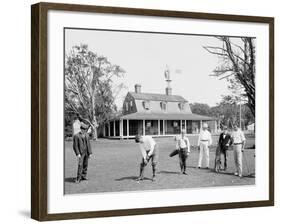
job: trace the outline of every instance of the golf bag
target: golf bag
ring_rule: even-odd
[[[219,145],[218,145],[216,149],[215,158],[215,166],[214,168],[215,172],[220,172],[221,168],[221,149]]]

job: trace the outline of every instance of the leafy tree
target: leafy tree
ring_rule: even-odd
[[[221,64],[215,68],[212,75],[220,78],[221,79],[227,79],[229,82],[229,88],[241,99],[245,98],[250,109],[254,117],[255,115],[255,72],[256,68],[255,51],[255,43],[254,38],[249,37],[233,38],[222,36],[216,38],[222,42],[222,46],[205,46],[204,48],[210,53],[218,56],[221,60]],[[238,90],[241,92],[237,95]]]
[[[210,106],[206,104],[198,103],[192,103],[194,104],[190,104],[191,109],[192,113],[195,113],[196,114],[209,116],[210,114]]]
[[[226,95],[228,96],[223,96],[223,97],[220,103],[216,106],[211,108],[211,114],[216,117],[219,118],[221,126],[224,125],[229,127],[232,128],[234,123],[238,122],[240,118],[240,114],[239,109],[240,106],[235,96],[231,95],[232,96]],[[245,104],[241,104],[241,120],[242,128],[244,128],[252,122],[254,122],[255,119],[252,113],[247,104],[243,103]]]
[[[110,63],[106,57],[98,55],[89,50],[87,45],[83,44],[78,46],[74,46],[68,54],[66,54],[65,63],[65,109],[66,113],[77,113],[81,115],[82,120],[90,125],[94,139],[97,137],[97,127],[106,120],[107,120],[112,113],[116,111],[116,107],[114,104],[113,82],[114,78],[118,78],[123,76],[125,72],[121,67]],[[115,88],[122,88],[121,84]]]

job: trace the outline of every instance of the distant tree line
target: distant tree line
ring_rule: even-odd
[[[211,107],[207,104],[198,103],[194,103],[190,104],[191,109],[193,113],[201,115],[210,116],[218,119],[220,124],[220,128],[222,128],[222,126],[226,126],[230,128],[232,128],[235,123],[239,123],[240,115],[240,108],[239,102],[233,100],[231,96],[224,96],[221,102],[215,106]],[[245,103],[241,105],[241,124],[243,129],[246,129],[248,125],[254,122],[255,122],[255,118],[252,113],[247,104],[246,105]]]

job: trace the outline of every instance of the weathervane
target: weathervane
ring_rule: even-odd
[[[170,70],[166,64],[166,68],[164,72],[164,75],[167,83],[167,87],[170,88],[172,88],[170,86],[171,80],[172,82],[170,74]]]

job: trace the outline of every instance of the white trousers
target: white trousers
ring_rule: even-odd
[[[201,167],[202,166],[202,162],[204,156],[205,157],[206,165],[206,167],[209,167],[209,152],[208,143],[207,141],[205,142],[200,142],[200,150],[199,154],[198,167]]]
[[[242,175],[242,144],[238,144],[240,145],[233,145],[234,157],[235,168],[237,173],[239,174],[237,175]]]

